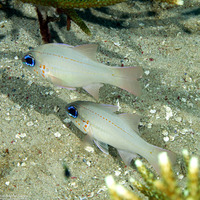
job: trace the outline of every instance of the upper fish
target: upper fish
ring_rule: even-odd
[[[167,152],[168,156],[173,164],[176,160],[176,154],[170,151],[160,148],[149,143],[142,139],[139,134],[138,125],[140,120],[140,116],[135,114],[129,114],[125,113],[121,114],[114,113],[118,110],[118,107],[116,106],[102,104],[98,104],[93,102],[85,101],[77,101],[71,103],[66,106],[66,111],[71,120],[75,126],[79,128],[82,132],[89,135],[93,139],[95,143],[103,152],[108,153],[108,145],[115,147],[118,151],[121,157],[126,164],[130,164],[131,160],[137,156],[138,154],[145,158],[153,167],[159,174],[160,170],[158,160],[158,154],[164,151]]]
[[[58,86],[67,88],[74,89],[78,87],[82,87],[90,94],[95,98],[98,99],[100,86],[103,86],[103,83],[113,85],[126,90],[131,93],[138,96],[141,94],[141,88],[138,79],[142,77],[143,71],[141,67],[111,67],[98,62],[95,57],[96,56],[97,46],[96,44],[89,44],[77,46],[74,47],[66,44],[49,43],[37,47],[26,54],[22,59],[23,63],[27,66],[33,71],[45,78],[49,80],[54,84]]]

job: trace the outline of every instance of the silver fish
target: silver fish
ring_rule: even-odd
[[[97,49],[97,45],[93,44],[83,45],[74,47],[69,45],[61,44],[51,43],[49,44],[41,45],[32,50],[22,58],[23,63],[36,73],[49,80],[54,84],[58,86],[67,88],[74,89],[78,87],[82,87],[90,94],[95,98],[98,99],[99,91],[100,87],[102,87],[104,83],[113,85],[121,88],[126,90],[131,93],[139,96],[141,93],[141,88],[138,79],[142,77],[143,71],[141,67],[113,67],[107,66],[101,63],[97,62],[95,56]]]
[[[138,124],[140,120],[139,116],[135,114],[129,114],[125,113],[121,114],[114,113],[118,110],[118,107],[116,106],[102,104],[98,104],[93,102],[80,101],[76,101],[67,105],[66,110],[72,121],[74,125],[80,129],[84,133],[89,135],[93,139],[95,143],[103,152],[108,154],[108,145],[115,147],[118,151],[121,157],[126,164],[130,164],[131,160],[137,156],[137,153],[146,159],[153,167],[159,174],[158,153],[166,151],[172,162],[175,162],[176,158],[175,153],[155,146],[150,144],[144,140],[139,136]]]

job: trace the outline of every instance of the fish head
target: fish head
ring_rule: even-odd
[[[86,112],[86,108],[85,107],[81,105],[81,101],[77,101],[72,103],[71,103],[66,106],[66,111],[71,120],[73,124],[83,132],[86,134],[88,133],[90,125],[90,123],[86,116],[88,116],[83,114]]]
[[[43,77],[44,78],[48,78],[49,69],[47,64],[47,62],[44,55],[42,55],[38,50],[37,52],[37,48],[35,49],[34,49],[29,52],[25,55],[24,55],[22,59],[22,63],[32,72],[34,72],[39,75]]]

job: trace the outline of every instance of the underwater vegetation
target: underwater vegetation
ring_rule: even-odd
[[[173,172],[171,164],[167,156],[166,152],[159,154],[159,161],[161,172],[160,179],[157,179],[154,174],[149,171],[140,160],[136,160],[135,164],[145,183],[144,184],[132,178],[131,177],[130,181],[133,185],[150,200],[200,200],[200,186],[199,181],[200,181],[198,161],[198,157],[190,157],[187,150],[183,150],[183,156],[187,171],[187,180],[186,187],[182,190],[178,185],[178,183]],[[111,199],[116,200],[143,200],[131,191],[116,183],[111,175],[106,178],[106,183],[110,193]]]
[[[92,35],[89,29],[82,19],[79,17],[75,10],[75,8],[98,8],[106,6],[113,5],[117,3],[123,2],[126,0],[74,0],[50,0],[52,1],[46,0],[20,0],[21,2],[26,3],[31,3],[35,5],[36,5],[36,11],[37,13],[40,26],[40,32],[42,36],[44,43],[49,43],[50,41],[50,33],[48,27],[48,23],[57,20],[47,16],[47,13],[42,13],[43,8],[39,6],[50,6],[56,8],[56,12],[59,14],[63,14],[62,13],[67,15],[67,30],[70,30],[71,22],[71,20],[77,24],[81,29],[84,32],[88,35]]]
[[[80,8],[98,8],[107,6],[112,5],[126,1],[127,0],[50,0],[17,0],[26,3],[31,3],[36,6],[36,10],[40,27],[40,32],[42,36],[42,39],[44,43],[49,43],[50,41],[50,32],[48,27],[48,23],[53,21],[60,20],[55,18],[50,17],[47,15],[47,11],[43,8],[40,6],[45,6],[52,7],[56,8],[56,13],[58,14],[62,14],[62,13],[67,15],[67,30],[70,30],[71,22],[71,20],[79,26],[83,32],[84,32],[88,35],[92,35],[89,29],[85,23],[78,15],[75,9]],[[165,2],[170,4],[183,5],[183,0],[157,0],[155,1]]]

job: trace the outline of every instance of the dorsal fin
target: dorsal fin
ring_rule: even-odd
[[[118,114],[119,117],[126,121],[126,122],[132,129],[138,133],[139,132],[138,127],[140,120],[141,117],[140,116],[136,114],[122,113],[123,114]]]
[[[98,61],[96,59],[96,54],[98,45],[96,44],[87,44],[83,45],[75,46],[73,49],[79,52],[89,58],[94,61]]]
[[[108,110],[106,111],[114,113],[119,110],[119,107],[115,105],[105,104],[100,104],[96,105],[104,109],[104,110]]]

